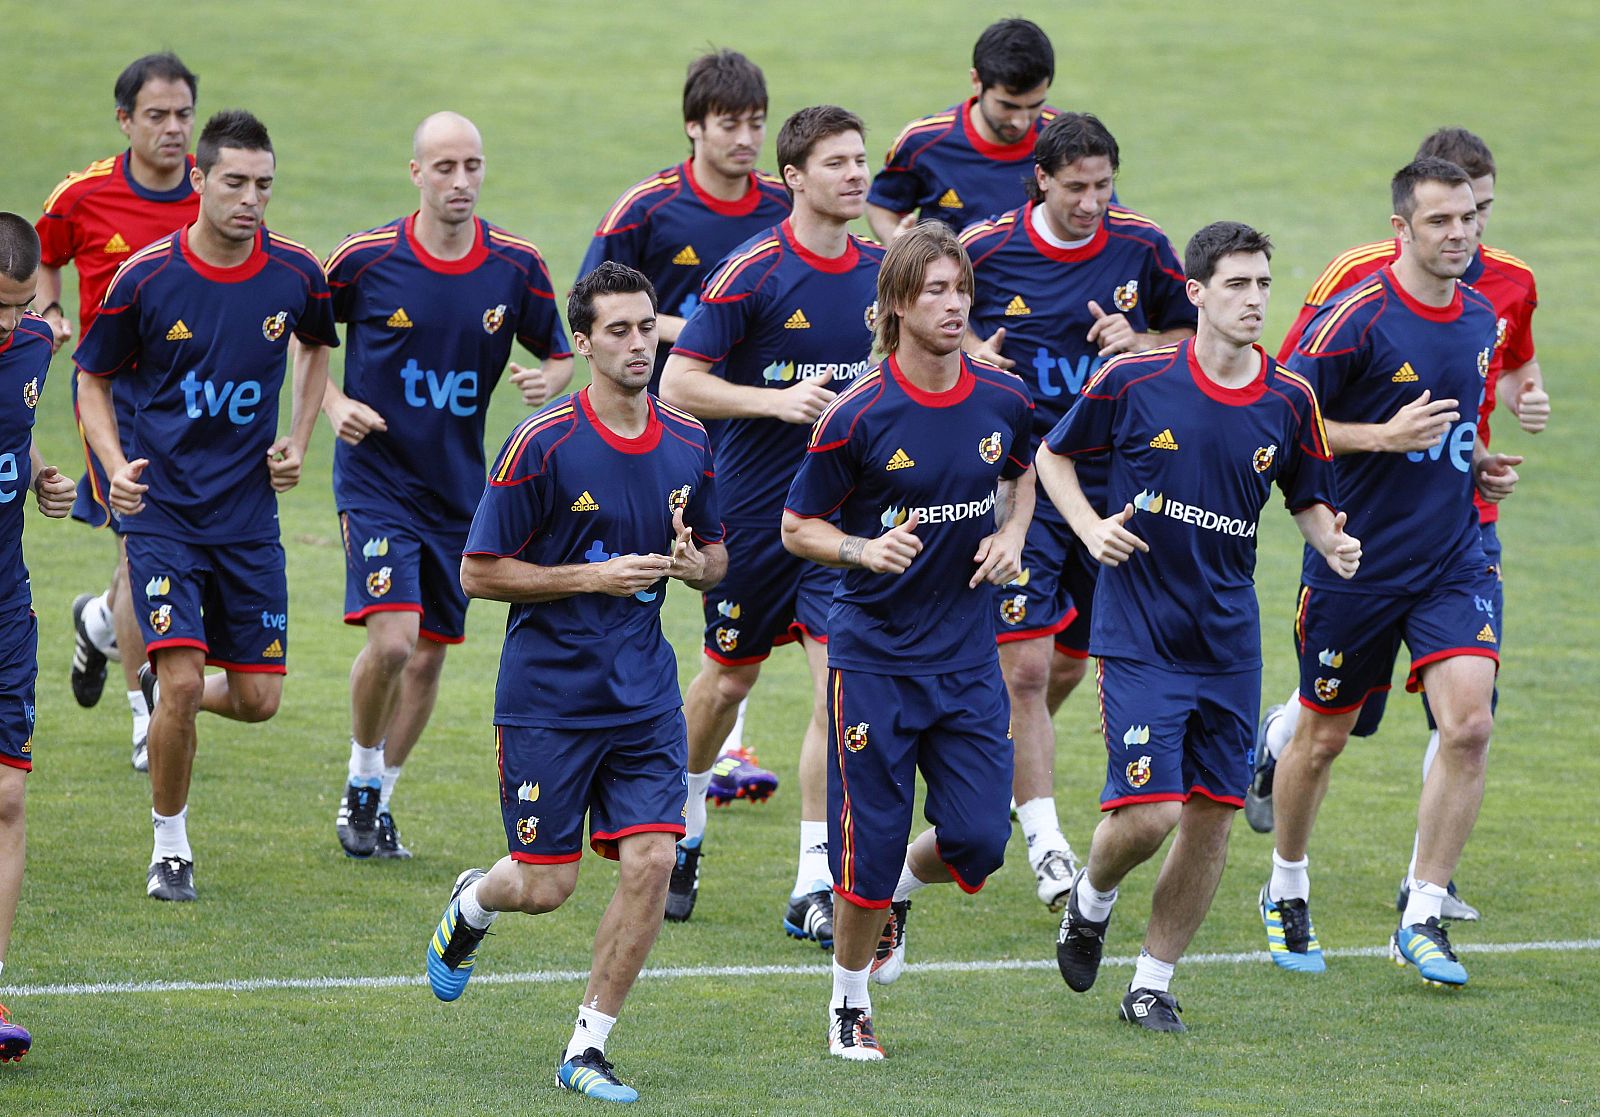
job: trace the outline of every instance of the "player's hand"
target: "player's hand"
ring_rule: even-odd
[[[914,210],[903,215],[896,225],[889,239],[891,243],[914,228],[919,220],[917,211]]]
[[[1525,460],[1522,456],[1491,453],[1474,462],[1474,473],[1477,490],[1485,501],[1496,504],[1511,494],[1519,477],[1514,467]]]
[[[670,556],[671,563],[667,576],[686,582],[693,582],[703,579],[705,572],[705,562],[703,554],[695,547],[691,529],[685,524],[682,509],[675,509],[673,515],[674,538]]]
[[[811,425],[835,397],[836,393],[822,386],[818,380],[806,379],[772,393],[776,398],[776,404],[772,416],[788,424]]]
[[[1324,555],[1329,567],[1342,578],[1349,579],[1354,576],[1360,566],[1361,550],[1360,541],[1343,530],[1348,518],[1344,511],[1335,514]]]
[[[1431,390],[1424,390],[1418,398],[1401,407],[1384,426],[1386,447],[1389,452],[1403,453],[1424,451],[1436,446],[1460,416],[1458,400],[1452,399],[1431,400]]]
[[[299,481],[303,462],[301,453],[287,436],[277,439],[268,450],[266,454],[271,486],[275,492],[286,492],[293,488]]]
[[[1540,433],[1546,428],[1551,414],[1550,398],[1547,392],[1530,380],[1523,382],[1517,395],[1511,400],[1512,408],[1523,430],[1530,434]]]
[[[983,339],[978,349],[968,355],[1007,371],[1014,368],[1016,362],[1001,355],[1001,350],[1006,334],[1006,327],[999,327],[989,338]]]
[[[65,343],[72,338],[74,332],[71,321],[66,317],[63,311],[58,308],[50,311],[43,316],[52,331],[52,354],[57,353]]]
[[[984,581],[994,585],[1006,585],[1020,575],[1023,539],[1003,530],[982,538],[974,558],[978,568],[969,583],[969,588],[975,588]]]
[[[374,409],[361,401],[345,396],[325,410],[337,439],[351,445],[358,445],[370,432],[383,432],[387,430],[386,420]]]
[[[147,492],[149,486],[140,482],[140,478],[149,464],[148,459],[141,458],[127,463],[111,476],[109,497],[112,510],[121,516],[136,515],[144,510],[143,494]]]
[[[550,399],[551,389],[550,380],[543,367],[527,368],[511,361],[508,365],[510,372],[509,380],[518,388],[525,405],[532,409],[540,407]]]
[[[1089,343],[1101,345],[1098,355],[1103,357],[1126,352],[1133,352],[1140,349],[1140,336],[1123,314],[1107,314],[1095,300],[1089,300],[1087,307],[1095,320],[1086,336]]]
[[[908,519],[877,538],[867,541],[858,560],[863,567],[872,572],[882,574],[899,574],[904,572],[923,548],[923,541],[915,535],[915,530],[920,522],[919,514],[914,510]]]
[[[1131,558],[1135,551],[1149,552],[1149,544],[1124,526],[1135,514],[1134,506],[1129,502],[1122,511],[1099,521],[1083,541],[1092,556],[1103,565],[1116,566]]]
[[[592,572],[595,582],[593,591],[611,596],[626,597],[645,591],[669,574],[673,560],[667,556],[656,554],[631,554],[614,557],[604,562],[593,565]]]
[[[76,484],[71,478],[62,475],[55,466],[43,466],[33,481],[39,510],[49,518],[64,518],[69,515],[76,497]]]

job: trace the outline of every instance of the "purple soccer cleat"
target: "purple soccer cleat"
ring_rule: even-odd
[[[19,1062],[31,1047],[31,1037],[28,1031],[10,1020],[9,1012],[4,1005],[0,1005],[0,1062]]]
[[[753,752],[742,747],[722,753],[714,764],[706,795],[718,806],[724,806],[738,799],[746,799],[751,802],[763,802],[778,788],[778,777],[773,773],[760,767]]]

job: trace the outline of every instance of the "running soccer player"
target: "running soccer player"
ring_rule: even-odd
[[[886,359],[838,398],[816,423],[804,461],[789,491],[782,524],[783,545],[798,557],[845,569],[829,613],[828,681],[829,761],[827,780],[829,847],[838,906],[828,1032],[830,1054],[854,1061],[881,1060],[885,1054],[875,1035],[867,981],[895,981],[904,965],[909,896],[927,884],[954,882],[975,893],[1004,861],[1012,754],[1007,744],[1009,704],[992,638],[989,587],[1015,578],[1035,496],[1030,460],[1032,409],[1025,387],[1009,375],[966,359],[960,349],[973,292],[972,269],[953,232],[938,222],[924,222],[895,239],[878,280],[878,344]],[[909,843],[917,769],[926,785],[925,815],[933,825]],[[1008,514],[996,529],[997,488],[1006,491]]]
[[[1423,157],[1402,168],[1392,179],[1393,228],[1401,243],[1397,259],[1314,316],[1288,364],[1314,384],[1325,410],[1341,496],[1352,513],[1351,527],[1375,554],[1346,589],[1307,554],[1295,628],[1300,675],[1298,724],[1273,776],[1276,837],[1271,878],[1259,897],[1273,962],[1285,969],[1320,973],[1326,966],[1310,917],[1307,847],[1333,762],[1343,750],[1366,704],[1386,690],[1402,639],[1411,653],[1407,690],[1425,690],[1440,733],[1440,748],[1422,789],[1418,813],[1419,848],[1413,886],[1390,946],[1396,962],[1415,965],[1426,981],[1459,986],[1468,980],[1440,921],[1447,888],[1481,804],[1498,658],[1499,618],[1492,610],[1497,577],[1484,554],[1473,492],[1494,503],[1511,493],[1521,458],[1491,453],[1475,436],[1496,340],[1496,315],[1488,299],[1459,280],[1473,262],[1477,241],[1477,204],[1467,172],[1447,161]]]
[[[1264,324],[1271,279],[1269,238],[1238,222],[1219,222],[1198,231],[1185,248],[1186,293],[1199,312],[1195,339],[1115,360],[1095,375],[1067,416],[1047,436],[1037,462],[1041,482],[1103,571],[1098,580],[1090,650],[1096,657],[1108,772],[1088,863],[1074,878],[1057,940],[1057,965],[1070,988],[1082,993],[1094,984],[1117,889],[1129,871],[1154,856],[1172,831],[1178,832],[1159,873],[1145,940],[1120,1018],[1153,1031],[1185,1032],[1170,985],[1175,966],[1207,914],[1223,869],[1234,812],[1243,805],[1260,694],[1261,640],[1254,577],[1257,523],[1276,483],[1308,544],[1338,578],[1348,579],[1360,565],[1360,543],[1343,532],[1345,515],[1336,512],[1331,458],[1315,394],[1305,380],[1277,364],[1256,344]],[[1108,517],[1092,505],[1078,479],[1079,458],[1105,459]]]
[[[793,199],[793,216],[731,252],[705,283],[699,307],[683,330],[662,377],[663,397],[705,420],[719,420],[717,444],[724,515],[729,530],[730,576],[704,599],[705,643],[701,669],[687,691],[689,813],[666,911],[669,920],[688,920],[697,896],[706,793],[720,749],[773,646],[802,641],[813,683],[812,715],[800,748],[801,826],[796,878],[782,923],[786,933],[830,947],[833,935],[825,798],[826,664],[827,613],[838,573],[786,553],[780,539],[784,495],[805,453],[807,430],[836,392],[869,369],[881,246],[848,234],[847,224],[863,212],[867,183],[864,126],[857,116],[833,105],[803,109],[786,120],[777,139],[778,163]]]
[[[1030,202],[994,220],[971,227],[961,238],[973,262],[977,284],[967,344],[969,352],[1015,372],[1027,382],[1034,401],[1035,438],[1044,437],[1066,413],[1087,381],[1110,356],[1169,344],[1193,334],[1196,319],[1174,247],[1150,219],[1113,204],[1114,179],[1119,166],[1119,146],[1096,117],[1066,112],[1046,126],[1034,147]],[[1015,799],[1039,898],[1052,911],[1060,911],[1078,865],[1061,829],[1054,797],[1054,713],[1086,674],[1096,564],[1049,499],[1039,499],[1017,581],[994,591],[1001,662],[1011,699],[1016,752]],[[1104,463],[1084,463],[1078,475],[1093,504],[1103,507]]]
[[[307,347],[338,345],[323,268],[309,250],[266,229],[261,221],[275,181],[275,157],[266,127],[248,112],[233,110],[214,115],[201,132],[191,179],[202,203],[196,223],[135,253],[114,277],[95,323],[74,356],[80,373],[80,412],[85,432],[110,473],[110,507],[123,519],[130,578],[151,665],[140,675],[153,709],[148,737],[155,840],[146,893],[157,900],[194,901],[194,858],[185,828],[199,711],[253,723],[270,719],[278,709],[288,641],[287,590],[275,495],[296,485],[325,386],[314,365],[296,369],[289,435],[278,436],[278,402],[291,334]],[[136,401],[132,429],[123,434],[112,404],[112,379],[126,379]],[[206,678],[207,664],[225,669]]]
[[[871,186],[866,213],[875,236],[886,243],[917,220],[937,219],[957,230],[1011,209],[1026,201],[1025,185],[1031,178],[1035,138],[1056,112],[1045,104],[1054,76],[1054,52],[1050,40],[1038,26],[1026,19],[1006,18],[987,27],[974,45],[970,76],[973,96],[963,103],[911,122],[901,130]]]
[[[394,786],[433,709],[448,646],[463,641],[467,600],[459,585],[459,558],[485,477],[483,441],[488,402],[509,360],[514,338],[541,359],[541,368],[508,367],[525,403],[537,408],[564,390],[573,373],[570,350],[556,310],[548,268],[535,245],[474,216],[486,166],[480,134],[471,121],[450,111],[428,116],[415,130],[410,173],[421,199],[416,213],[346,239],[326,262],[335,319],[348,324],[344,388],[328,382],[321,405],[336,433],[333,482],[346,559],[345,622],[366,627],[366,640],[351,669],[352,730],[347,782],[336,820],[336,836],[349,857],[408,858],[390,809]],[[296,359],[326,361],[328,350],[314,346]]]
[[[594,852],[620,863],[619,883],[595,934],[593,964],[572,1036],[558,1061],[558,1082],[568,1090],[607,1101],[632,1102],[639,1093],[619,1080],[605,1054],[608,1036],[661,926],[676,837],[683,833],[685,734],[675,655],[662,634],[660,616],[669,577],[702,591],[713,587],[727,567],[712,460],[705,429],[690,416],[658,402],[647,392],[656,348],[656,298],[648,279],[630,267],[607,261],[575,285],[566,306],[574,343],[593,371],[590,386],[522,421],[506,440],[474,518],[460,571],[468,595],[511,602],[496,694],[495,725],[502,809],[509,854],[490,868],[463,871],[426,950],[426,971],[438,999],[455,1001],[471,977],[479,944],[499,911],[540,915],[560,907],[576,887],[586,814]]]
[[[0,404],[0,975],[11,936],[25,865],[25,778],[32,768],[37,662],[37,623],[32,612],[30,583],[22,549],[25,491],[34,490],[41,513],[56,519],[69,515],[75,492],[73,481],[42,461],[31,433],[55,342],[47,321],[28,310],[36,298],[41,256],[39,239],[27,220],[14,213],[0,211],[0,383],[9,386]],[[19,1061],[31,1049],[31,1036],[0,1004],[0,1062]]]
[[[36,226],[43,248],[38,297],[45,305],[40,314],[51,324],[56,348],[73,337],[75,327],[61,305],[63,267],[75,263],[79,280],[78,334],[86,336],[114,273],[135,251],[195,221],[200,202],[190,182],[190,141],[193,128],[198,79],[175,55],[165,52],[138,58],[121,72],[114,87],[117,123],[130,143],[123,154],[99,160],[62,181],[49,196]],[[136,675],[146,656],[126,577],[125,558],[119,536],[117,562],[110,585],[101,594],[80,594],[72,608],[75,643],[71,682],[75,699],[85,708],[97,705],[104,687],[108,659],[120,659],[132,718],[132,765],[141,772],[147,768],[146,740],[149,712]],[[84,438],[87,468],[79,483],[73,517],[92,526],[119,529],[107,506],[107,473]],[[132,403],[118,397],[122,426],[131,425]]]
[[[1454,162],[1468,173],[1477,203],[1479,246],[1462,280],[1490,299],[1497,313],[1497,342],[1480,410],[1476,437],[1488,446],[1492,414],[1497,400],[1514,414],[1525,433],[1538,434],[1547,426],[1552,408],[1534,348],[1531,320],[1538,301],[1533,272],[1515,256],[1481,244],[1495,200],[1496,168],[1492,153],[1481,139],[1463,128],[1443,128],[1426,137],[1417,151],[1417,158],[1432,156]],[[1287,361],[1300,341],[1307,323],[1324,304],[1396,259],[1400,242],[1392,238],[1355,247],[1335,258],[1315,284],[1279,352],[1279,359]],[[1275,760],[1294,732],[1300,706],[1293,695],[1286,705],[1270,707],[1264,718],[1251,794],[1246,798],[1246,817],[1259,832],[1272,830],[1271,787]],[[1500,542],[1497,531],[1499,506],[1474,493],[1486,557],[1497,573],[1493,612],[1504,636],[1503,585]],[[1452,880],[1441,918],[1468,921],[1479,919],[1479,911],[1458,896]],[[1372,697],[1352,735],[1365,736],[1376,730],[1382,693]],[[1429,714],[1431,734],[1423,758],[1424,781],[1438,750],[1438,734]],[[1396,905],[1403,910],[1415,871],[1416,841],[1410,864],[1401,884]]]

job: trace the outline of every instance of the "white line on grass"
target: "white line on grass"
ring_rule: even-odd
[[[238,979],[221,981],[173,981],[78,983],[9,986],[5,991],[12,996],[94,996],[145,993],[230,992],[296,990],[370,989],[426,985],[423,975],[396,976]],[[641,976],[648,979],[771,977],[792,976],[824,977],[832,972],[828,965],[790,965],[768,965],[647,968]],[[1457,952],[1476,954],[1512,954],[1536,951],[1600,951],[1600,938],[1502,943],[1456,944]],[[913,972],[1013,971],[1054,968],[1053,960],[1021,959],[915,962],[906,967]],[[533,985],[587,981],[587,971],[568,970],[477,974],[474,984]],[[1269,956],[1263,951],[1195,954],[1183,958],[1183,966],[1264,962]],[[1387,957],[1388,946],[1327,950],[1328,957],[1341,958]],[[1104,965],[1132,966],[1136,957],[1106,957]]]

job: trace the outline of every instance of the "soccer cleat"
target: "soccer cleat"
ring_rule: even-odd
[[[458,876],[443,914],[430,940],[426,953],[426,970],[433,992],[439,1000],[449,1002],[459,998],[470,978],[479,946],[488,929],[474,928],[461,917],[459,897],[467,886],[486,875],[486,870],[474,868],[464,871]]]
[[[1447,896],[1442,905],[1440,918],[1444,921],[1476,922],[1482,917],[1480,911],[1459,897],[1455,883],[1452,879],[1447,885]],[[1396,911],[1403,915],[1408,904],[1410,891],[1408,878],[1403,878],[1396,899]]]
[[[378,841],[378,824],[377,820],[380,789],[376,782],[366,785],[350,782],[347,786],[336,816],[336,835],[346,855],[351,858],[362,859],[371,857],[376,850]]]
[[[851,1007],[839,1007],[831,1010],[828,1037],[829,1054],[851,1061],[880,1061],[888,1057],[875,1036],[870,1010]]]
[[[9,1012],[4,1005],[0,1005],[0,1062],[19,1062],[28,1052],[31,1046],[31,1036],[28,1031],[10,1020]]]
[[[148,734],[146,733],[132,744],[131,766],[137,771],[142,772],[148,772]]]
[[[1272,795],[1276,761],[1267,750],[1267,736],[1269,728],[1285,708],[1282,703],[1268,708],[1258,728],[1252,755],[1252,776],[1245,795],[1244,814],[1251,829],[1259,833],[1271,833],[1274,828]]]
[[[905,966],[908,915],[911,904],[909,900],[894,901],[890,906],[890,913],[880,937],[870,969],[870,979],[877,984],[885,985],[892,984],[901,974]]]
[[[382,859],[411,859],[412,853],[401,841],[391,813],[387,811],[381,811],[377,817],[376,844],[373,856]]]
[[[1066,849],[1049,851],[1034,870],[1036,878],[1038,899],[1052,912],[1060,912],[1066,904],[1067,896],[1079,867],[1074,853],[1069,845]]]
[[[96,595],[85,593],[76,597],[71,608],[74,632],[74,651],[70,676],[71,686],[75,699],[82,708],[94,707],[101,699],[107,676],[107,657],[90,639],[83,617],[84,610]]]
[[[560,1063],[557,1072],[557,1084],[563,1088],[598,1100],[622,1103],[631,1103],[638,1100],[638,1091],[618,1080],[613,1066],[598,1048],[590,1047],[581,1053]]]
[[[675,922],[685,922],[690,918],[697,899],[700,870],[699,864],[702,852],[699,842],[690,847],[680,841],[677,846],[677,860],[671,874],[665,912],[665,920]]]
[[[1075,873],[1069,885],[1064,915],[1059,928],[1056,950],[1058,967],[1065,982],[1076,992],[1084,992],[1091,988],[1095,982],[1102,957],[1105,937],[1109,924],[1109,913],[1105,920],[1097,922],[1086,919],[1079,910],[1076,893],[1078,880],[1087,872],[1085,868]]]
[[[148,661],[139,667],[137,676],[139,685],[145,700],[147,713],[153,716],[159,699],[159,681]]]
[[[711,770],[711,779],[705,795],[718,806],[725,806],[741,797],[755,803],[764,801],[774,793],[778,786],[778,777],[773,773],[760,767],[753,751],[741,747],[729,750],[718,757]]]
[[[1267,886],[1263,886],[1259,895],[1258,906],[1268,939],[1269,955],[1276,966],[1295,972],[1320,973],[1326,970],[1324,955],[1310,919],[1307,901],[1300,899],[1286,899],[1274,902],[1268,896]]]
[[[833,918],[833,896],[830,889],[824,888],[803,895],[791,897],[783,921],[783,928],[788,935],[796,939],[816,941],[823,949],[831,949],[834,935]]]
[[[1438,920],[1430,917],[1426,922],[1398,928],[1391,940],[1391,957],[1398,966],[1414,965],[1426,983],[1437,986],[1460,987],[1467,983],[1469,977],[1452,949],[1445,929]]]
[[[193,862],[175,856],[161,857],[150,865],[147,874],[147,896],[158,900],[177,902],[191,902],[197,899],[193,876]]]
[[[1180,1033],[1188,1031],[1177,1015],[1183,1011],[1171,992],[1130,988],[1122,1000],[1118,1015],[1122,1020],[1156,1032]]]

